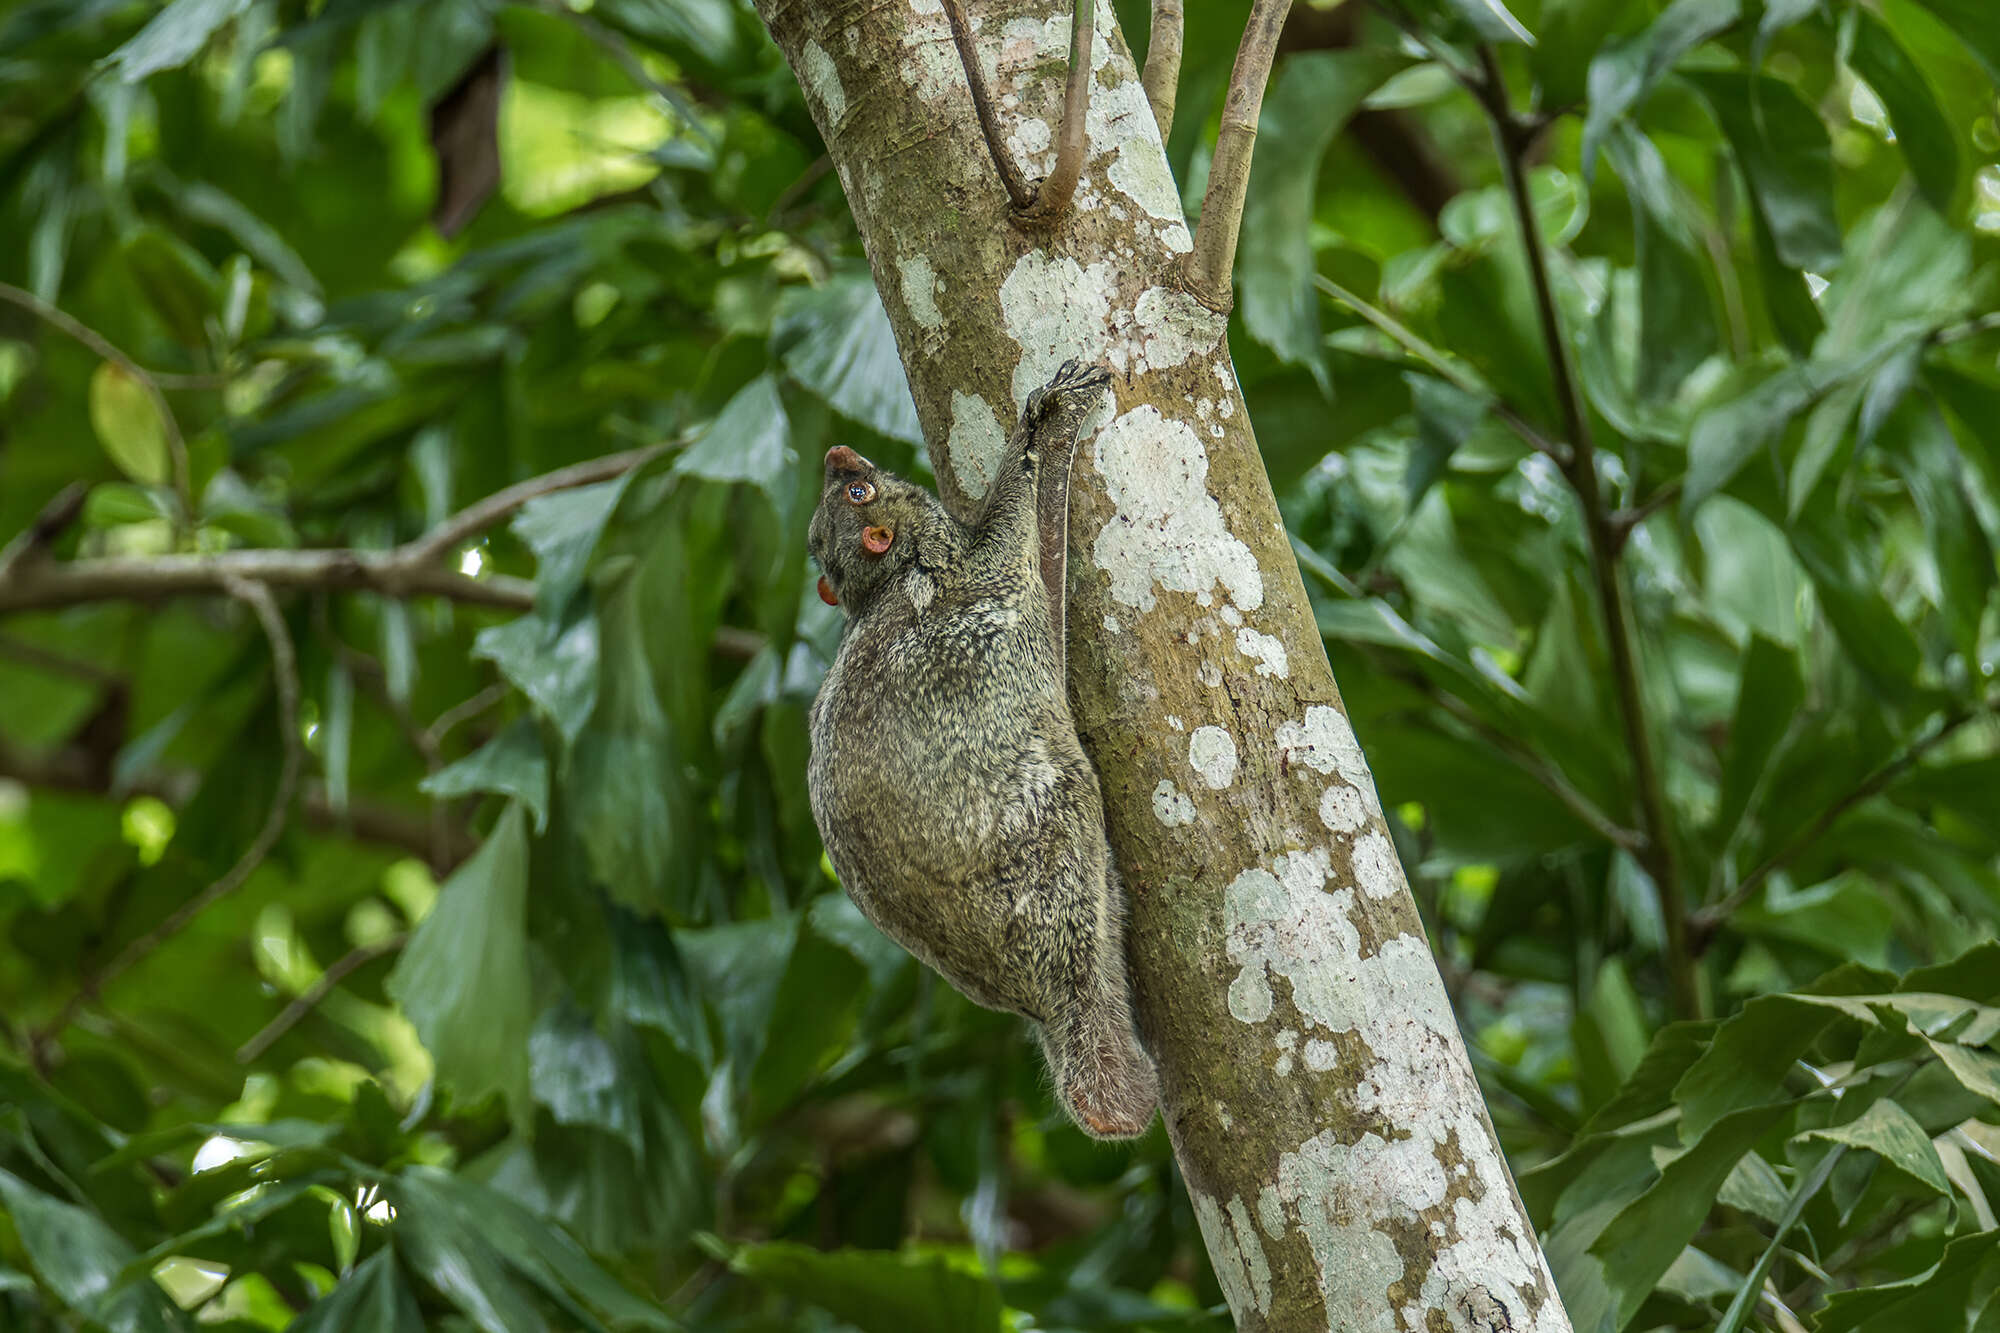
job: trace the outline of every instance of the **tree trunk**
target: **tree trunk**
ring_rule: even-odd
[[[946,501],[962,514],[985,488],[1022,401],[1070,356],[1112,368],[1117,405],[1080,447],[1070,532],[1070,686],[1083,739],[1101,774],[1112,839],[1132,902],[1131,960],[1143,1033],[1160,1064],[1166,1125],[1229,1306],[1242,1329],[1565,1331],[1570,1327],[1498,1146],[1331,672],[1230,365],[1224,318],[1192,300],[1177,280],[1191,238],[1151,110],[1109,4],[1099,3],[1085,166],[1072,209],[1052,226],[1029,229],[1011,218],[938,0],[866,5],[819,0],[759,0],[760,11],[801,81],[855,215],[895,332]],[[1029,178],[1051,169],[1061,110],[1071,18],[1049,0],[976,0],[972,22],[1005,137]]]

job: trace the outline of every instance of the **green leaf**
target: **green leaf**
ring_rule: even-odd
[[[597,618],[587,613],[576,615],[556,630],[535,613],[481,631],[474,642],[473,655],[493,661],[506,678],[530,698],[540,712],[554,724],[565,743],[573,743],[596,705],[598,692],[599,638]]]
[[[169,482],[172,472],[166,427],[147,388],[118,365],[108,361],[98,364],[90,379],[88,403],[92,429],[108,457],[132,480],[156,486]]]
[[[415,1202],[422,1213],[446,1215],[468,1234],[476,1234],[502,1261],[583,1322],[596,1326],[577,1301],[623,1326],[669,1329],[677,1327],[657,1306],[627,1290],[569,1236],[500,1191],[436,1170],[417,1167],[404,1173],[399,1182],[402,1198]]]
[[[1984,0],[1917,0],[1960,38],[1985,68],[1991,78],[2000,83],[2000,12]]]
[[[770,1243],[740,1247],[729,1262],[737,1274],[815,1305],[866,1333],[994,1333],[1002,1327],[1000,1297],[991,1282],[950,1266],[941,1257],[854,1250],[818,1251],[796,1244]]]
[[[1726,846],[1749,805],[1774,753],[1789,731],[1805,699],[1805,687],[1795,651],[1759,634],[1753,634],[1743,659],[1723,770],[1720,795],[1713,825],[1718,845]]]
[[[1535,38],[1501,0],[1443,0],[1447,7],[1470,25],[1483,41],[1533,46]]]
[[[1791,84],[1777,78],[1724,71],[1700,71],[1684,75],[1706,98],[1744,173],[1756,211],[1769,228],[1778,257],[1790,267],[1823,273],[1838,265],[1842,254],[1842,235],[1833,211],[1833,178],[1830,140],[1824,122]]]
[[[1816,1333],[1912,1333],[1916,1330],[1963,1329],[1966,1309],[1974,1283],[1993,1268],[1995,1244],[2000,1242],[2000,1229],[1958,1237],[1950,1241],[1938,1261],[1925,1271],[1908,1279],[1855,1290],[1831,1292],[1815,1324]]]
[[[143,225],[132,230],[125,238],[121,252],[124,263],[141,295],[177,343],[188,349],[206,348],[208,341],[208,321],[222,306],[222,279],[202,254],[177,236],[155,225]]]
[[[1435,377],[1413,373],[1404,375],[1410,386],[1418,433],[1403,480],[1409,507],[1414,510],[1434,483],[1445,472],[1454,453],[1486,416],[1488,401]]]
[[[769,1025],[749,1078],[754,1110],[769,1116],[780,1111],[849,1044],[866,990],[867,972],[851,953],[827,941],[815,930],[799,929],[772,1003]]]
[[[1587,179],[1592,176],[1598,152],[1615,123],[1644,102],[1656,84],[1688,51],[1738,21],[1742,0],[1675,0],[1648,28],[1605,49],[1591,61],[1588,79],[1588,103],[1582,145],[1582,167]]]
[[[747,482],[764,491],[777,504],[782,505],[793,489],[797,460],[789,442],[789,423],[773,377],[765,373],[738,390],[697,442],[676,459],[672,472],[725,483]],[[898,363],[896,373],[900,380],[902,372]]]
[[[486,791],[516,799],[534,815],[536,833],[546,832],[549,795],[549,768],[539,728],[529,718],[518,718],[478,750],[426,777],[418,786],[422,792],[444,800]]]
[[[386,990],[406,1014],[435,1062],[438,1078],[453,1087],[467,1106],[489,1092],[502,1093],[519,1119],[529,1095],[528,1039],[533,989],[525,932],[528,844],[521,807],[511,802],[480,848],[440,889],[435,907],[417,927],[386,982]]]
[[[1874,1153],[1916,1181],[1941,1195],[1950,1195],[1951,1187],[1930,1137],[1908,1111],[1894,1101],[1886,1098],[1873,1102],[1861,1116],[1849,1123],[1807,1131],[1801,1138],[1845,1145]]]
[[[393,1249],[385,1247],[357,1266],[335,1289],[313,1304],[288,1326],[286,1333],[349,1333],[363,1328],[380,1333],[422,1333],[426,1327],[420,1309],[397,1266]]]
[[[889,438],[913,444],[922,443],[922,435],[890,322],[872,281],[865,272],[845,271],[815,288],[790,288],[781,303],[773,331],[773,343],[790,375],[843,415]],[[773,419],[782,427],[785,418],[780,408]]]
[[[1789,1102],[1739,1109],[1709,1124],[1684,1150],[1660,1167],[1657,1179],[1634,1199],[1611,1212],[1601,1209],[1580,1213],[1559,1226],[1548,1242],[1552,1264],[1559,1254],[1565,1261],[1556,1274],[1576,1328],[1617,1329],[1625,1327],[1708,1215],[1719,1190],[1745,1152],[1791,1108]]]
[[[107,1298],[125,1265],[135,1256],[132,1247],[94,1213],[41,1192],[12,1173],[0,1169],[0,1202],[5,1204],[20,1242],[40,1278],[67,1306],[84,1314],[93,1311]]]
[[[1895,132],[1895,138],[1926,200],[1941,213],[1949,213],[1958,188],[1960,168],[1956,136],[1924,75],[1887,26],[1863,8],[1853,10],[1854,37],[1846,48],[1851,65],[1880,98]]]
[[[1541,7],[1537,23],[1537,43],[1529,54],[1529,63],[1540,91],[1542,105],[1567,105],[1583,102],[1589,67],[1610,32],[1633,7],[1631,0],[1548,0]]]
[[[1614,168],[1625,184],[1632,211],[1640,300],[1640,322],[1636,390],[1641,399],[1669,398],[1696,366],[1720,349],[1721,339],[1708,289],[1707,270],[1698,255],[1692,230],[1683,219],[1678,190],[1659,150],[1650,139],[1627,126],[1612,134],[1606,147]]]
[[[1710,496],[1725,487],[1756,454],[1771,445],[1805,410],[1828,393],[1866,373],[1879,363],[1880,353],[1871,352],[1848,357],[1831,364],[1812,361],[1787,365],[1738,396],[1709,407],[1695,422],[1688,442],[1688,470],[1683,490],[1682,511],[1690,515]]]
[[[595,1126],[626,1142],[636,1156],[644,1152],[639,1101],[641,1087],[622,1068],[613,1047],[594,1027],[589,1016],[569,1004],[556,1004],[543,1013],[528,1041],[533,1095],[562,1124]]]
[[[456,1214],[439,1200],[424,1168],[412,1168],[394,1179],[387,1191],[397,1210],[394,1236],[398,1251],[411,1270],[421,1276],[484,1333],[547,1333],[550,1327],[543,1315],[511,1279],[506,1262],[485,1236],[485,1228]]]
[[[1312,236],[1320,164],[1330,142],[1368,95],[1410,62],[1392,47],[1381,46],[1340,51],[1301,52],[1284,59],[1265,97],[1259,120],[1259,143],[1243,206],[1243,234],[1263,238],[1263,243],[1243,247],[1236,263],[1244,329],[1286,361],[1312,366],[1325,388],[1317,294],[1311,281],[1315,269]]]
[[[218,29],[249,7],[251,0],[173,0],[107,59],[107,63],[125,83],[137,82],[161,70],[179,68],[195,56]]]
[[[634,475],[630,472],[604,482],[538,496],[525,503],[510,528],[535,553],[537,560],[537,612],[550,622],[560,621],[580,585],[606,526]]]

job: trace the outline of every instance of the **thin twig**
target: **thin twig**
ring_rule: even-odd
[[[955,46],[965,73],[976,116],[997,173],[1015,211],[1024,214],[1035,203],[1035,194],[1008,152],[1000,132],[994,107],[962,0],[941,0]]]
[[[1614,536],[1621,550],[1633,531],[1654,514],[1671,505],[1681,495],[1683,479],[1677,478],[1665,484],[1637,505],[1615,511],[1609,517]]]
[[[1472,88],[1492,123],[1500,162],[1528,263],[1542,335],[1571,453],[1563,474],[1578,498],[1589,550],[1593,582],[1608,645],[1620,717],[1637,791],[1639,824],[1646,841],[1639,858],[1657,888],[1664,925],[1664,957],[1673,1012],[1681,1018],[1699,1017],[1701,1005],[1695,959],[1689,948],[1686,894],[1678,876],[1671,824],[1643,701],[1643,689],[1618,562],[1621,544],[1611,524],[1600,485],[1588,414],[1559,316],[1545,250],[1522,162],[1531,141],[1510,105],[1502,71],[1490,45],[1478,47],[1481,75]]]
[[[1192,250],[1186,261],[1186,287],[1200,303],[1224,314],[1233,306],[1232,271],[1262,103],[1276,48],[1292,0],[1255,0],[1233,67]]]
[[[1451,361],[1446,355],[1387,312],[1322,275],[1315,275],[1315,282],[1322,292],[1344,305],[1382,332],[1412,357],[1463,392],[1486,401],[1490,409],[1528,445],[1559,463],[1567,462],[1567,451],[1560,443],[1549,439],[1520,413],[1476,377]]]
[[[1183,0],[1152,0],[1151,21],[1146,59],[1141,79],[1163,142],[1170,136],[1175,111],[1184,37]]]
[[[96,685],[122,689],[130,687],[124,677],[88,661],[64,655],[9,635],[0,634],[0,655],[51,674],[86,681]]]
[[[1923,756],[1972,720],[1986,714],[1994,706],[1990,700],[1976,707],[1957,709],[1946,714],[1936,731],[1911,743],[1908,748],[1864,777],[1855,787],[1821,811],[1809,825],[1757,865],[1721,900],[1697,911],[1693,918],[1694,947],[1701,950],[1719,926],[1754,894],[1769,877],[1815,843],[1850,809],[1887,789],[1918,764]]]
[[[1087,144],[1087,115],[1093,74],[1092,67],[1095,0],[1074,0],[1071,43],[1061,123],[1057,135],[1057,155],[1053,168],[1037,187],[1034,203],[1020,214],[1023,220],[1045,223],[1056,221],[1068,208],[1080,177]]]
[[[1933,339],[1942,346],[1973,337],[2000,328],[2000,312],[1990,312],[1981,316],[1939,329]]]
[[[167,440],[175,492],[180,500],[183,514],[192,513],[191,478],[187,447],[176,418],[155,376],[143,368],[99,333],[27,290],[0,281],[0,298],[28,311],[117,367],[141,386],[159,417]]]
[[[433,745],[441,745],[447,735],[460,724],[496,705],[511,694],[509,687],[500,683],[494,683],[441,713],[425,730]]]
[[[591,459],[533,477],[485,497],[453,515],[397,550],[402,560],[413,565],[433,563],[478,534],[499,524],[532,500],[551,493],[615,479],[656,458],[670,446],[656,445]]]
[[[4,584],[17,568],[45,550],[81,513],[88,491],[83,483],[73,482],[66,485],[46,503],[29,524],[0,550],[0,585]]]
[[[401,949],[407,941],[407,935],[399,933],[375,944],[355,948],[327,967],[315,982],[293,1000],[263,1028],[241,1046],[236,1053],[236,1061],[246,1064],[255,1061],[280,1038],[315,1008],[350,974],[369,963]]]
[[[283,759],[266,819],[251,844],[225,873],[127,946],[77,990],[53,1022],[39,1032],[37,1046],[57,1036],[70,1024],[84,1005],[93,1001],[106,985],[157,950],[210,907],[239,889],[265,860],[284,831],[299,779],[303,753],[299,724],[300,683],[295,649],[282,615],[268,586],[230,576],[225,585],[226,592],[252,609],[269,643]]]

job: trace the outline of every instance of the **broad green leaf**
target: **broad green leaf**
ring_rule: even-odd
[[[1263,243],[1243,247],[1236,267],[1245,329],[1286,361],[1311,365],[1323,380],[1318,297],[1311,282],[1314,269],[1312,231],[1320,165],[1334,136],[1369,94],[1410,62],[1390,47],[1298,53],[1281,63],[1263,102],[1259,123],[1259,145],[1243,206],[1243,234],[1265,238]]]
[[[1855,1290],[1831,1292],[1816,1322],[1816,1333],[1912,1333],[1916,1330],[1964,1328],[1965,1311],[1973,1284],[1993,1268],[1995,1244],[2000,1242],[2000,1231],[1985,1231],[1952,1239],[1935,1265],[1909,1279]]]
[[[1927,9],[1954,32],[1983,65],[1991,78],[2000,83],[2000,13],[1983,0],[1917,0]]]
[[[1745,813],[1774,753],[1789,731],[1805,699],[1805,686],[1794,650],[1754,633],[1743,659],[1723,769],[1721,792],[1713,826],[1720,842],[1726,846]]]
[[[125,82],[138,82],[159,71],[181,67],[194,57],[218,29],[249,7],[251,0],[172,0],[135,35],[109,57],[108,63]]]
[[[1688,472],[1683,491],[1682,512],[1691,514],[1706,498],[1725,487],[1752,458],[1772,444],[1801,413],[1828,393],[1871,372],[1890,351],[1882,347],[1830,362],[1812,361],[1787,365],[1737,397],[1712,406],[1696,421],[1688,441]]]
[[[1833,181],[1830,140],[1824,122],[1789,82],[1770,77],[1750,78],[1733,71],[1688,72],[1685,76],[1706,98],[1744,173],[1757,212],[1769,228],[1778,257],[1789,267],[1825,273],[1840,262],[1843,237],[1833,212]]]
[[[1468,24],[1485,42],[1514,43],[1532,46],[1535,39],[1501,0],[1443,0],[1444,4]]]
[[[423,779],[418,788],[433,797],[449,799],[488,791],[518,800],[533,814],[537,833],[546,832],[550,782],[548,765],[539,729],[529,718],[518,718],[481,748]]]
[[[528,1041],[533,1096],[562,1124],[595,1126],[625,1141],[636,1156],[644,1152],[638,1100],[647,1091],[632,1078],[637,1071],[622,1070],[614,1048],[594,1027],[589,1016],[568,1004],[557,1004],[544,1011]]]
[[[1632,0],[1548,0],[1541,7],[1537,23],[1537,42],[1528,55],[1544,105],[1569,105],[1583,101],[1588,68],[1607,37],[1635,7]]]
[[[1653,141],[1624,125],[1609,136],[1604,146],[1631,202],[1640,296],[1640,321],[1636,391],[1641,399],[1670,397],[1693,369],[1720,348],[1720,336],[1709,294],[1706,267],[1695,251],[1698,242],[1684,219],[1679,189]]]
[[[348,1333],[352,1330],[366,1329],[387,1333],[422,1333],[426,1327],[420,1310],[397,1265],[393,1248],[384,1247],[358,1265],[335,1289],[309,1307],[287,1327],[287,1333]]]
[[[1717,1029],[1712,1040],[1674,1087],[1673,1100],[1682,1107],[1684,1141],[1692,1142],[1725,1116],[1765,1099],[1822,1030],[1845,1012],[1872,1024],[1873,1016],[1863,1005],[1844,1011],[1834,997],[1865,994],[1887,980],[1882,973],[1849,964],[1818,978],[1809,992],[1753,998]]]
[[[660,1031],[705,1068],[714,1060],[708,1027],[674,938],[657,919],[636,916],[614,905],[609,907],[613,952],[607,1008],[627,1022]]]
[[[209,340],[209,322],[223,306],[221,278],[203,255],[179,237],[154,224],[136,227],[123,241],[122,259],[139,291],[175,341],[188,349],[205,349]]]
[[[1929,562],[1935,571],[1937,593],[1932,600],[1948,625],[1953,643],[1969,662],[1978,659],[1985,613],[1996,583],[1995,552],[1969,496],[1969,478],[1948,430],[1936,412],[1922,405],[1907,412],[1899,423],[1902,440],[1884,442],[1896,470],[1906,482],[1922,521]],[[1906,364],[1915,373],[1914,353]]]
[[[448,1215],[469,1234],[477,1234],[509,1266],[584,1323],[596,1324],[577,1302],[619,1325],[663,1329],[679,1327],[654,1304],[630,1292],[563,1231],[497,1190],[441,1171],[419,1168],[405,1173],[399,1182],[404,1199],[417,1201],[422,1212]]]
[[[173,475],[166,428],[153,400],[144,386],[119,366],[109,361],[100,363],[91,376],[89,391],[89,416],[94,433],[107,456],[133,481],[162,486]],[[105,513],[101,504],[96,513]]]
[[[612,480],[535,497],[523,506],[510,528],[537,555],[537,610],[550,622],[561,620],[581,583],[605,527],[634,475],[630,471]]]
[[[774,1242],[741,1247],[730,1259],[731,1269],[741,1276],[817,1306],[866,1333],[997,1333],[1002,1326],[999,1295],[990,1281],[950,1266],[942,1257],[853,1250],[817,1251],[801,1245]]]
[[[553,723],[566,743],[573,743],[598,702],[599,630],[597,618],[587,612],[574,616],[555,630],[537,614],[525,615],[503,625],[483,629],[474,640],[473,655],[490,660]]]
[[[387,1190],[397,1209],[394,1237],[402,1261],[485,1333],[547,1333],[551,1325],[511,1278],[506,1262],[487,1238],[484,1227],[458,1215],[438,1198],[425,1168],[412,1168],[395,1179]]]
[[[847,1048],[867,986],[867,972],[851,953],[824,939],[817,930],[798,929],[793,948],[773,999],[768,1030],[750,1074],[750,1088],[756,1109],[769,1116],[781,1110],[818,1074]]]
[[[8,1171],[0,1170],[0,1203],[4,1203],[22,1245],[41,1280],[70,1308],[88,1314],[107,1299],[124,1266],[135,1256],[132,1247],[95,1214],[75,1204],[47,1195]]]
[[[1826,616],[1851,658],[1877,688],[1891,698],[1907,694],[1913,686],[1923,653],[1910,629],[1896,614],[1850,533],[1839,529],[1831,512],[1809,508],[1792,530],[1792,548],[1811,578]]]
[[[840,413],[889,438],[915,444],[923,440],[892,329],[872,281],[863,273],[848,271],[815,288],[794,288],[782,301],[773,333],[773,345],[781,354],[786,371]],[[746,441],[756,437],[755,425],[732,423],[733,430]],[[933,292],[905,293],[905,302],[934,301]],[[776,402],[775,394],[754,400],[767,414]],[[770,417],[781,430],[785,420],[781,407]],[[769,380],[760,378],[755,384],[770,389]],[[722,418],[712,430],[722,430]],[[906,274],[904,282],[919,280]]]
[[[1404,480],[1409,506],[1414,509],[1449,466],[1451,457],[1486,416],[1488,402],[1436,377],[1411,373],[1404,376],[1410,386],[1418,433],[1417,443],[1411,454]]]
[[[1596,1210],[1578,1215],[1558,1227],[1548,1242],[1552,1264],[1559,1254],[1567,1261],[1555,1271],[1574,1325],[1583,1329],[1617,1329],[1625,1327],[1708,1215],[1719,1190],[1745,1152],[1791,1108],[1788,1102],[1738,1109],[1706,1126],[1683,1151],[1659,1168],[1658,1177],[1644,1192],[1612,1211]]]
[[[467,1106],[489,1092],[500,1092],[518,1116],[524,1111],[529,1093],[528,1041],[533,990],[525,935],[529,846],[520,806],[511,802],[478,851],[441,886],[435,908],[417,927],[385,984],[388,992],[406,1014],[435,1062],[438,1078],[453,1087]]]
[[[1598,152],[1616,122],[1643,104],[1661,78],[1691,49],[1735,23],[1740,16],[1741,0],[1675,0],[1648,28],[1603,50],[1591,61],[1588,79],[1588,107],[1583,135],[1582,167],[1587,179],[1593,175]]]
[[[1958,188],[1960,169],[1956,137],[1923,73],[1887,27],[1864,8],[1853,11],[1856,28],[1847,56],[1853,67],[1881,99],[1895,133],[1895,139],[1925,197],[1940,213],[1949,213]]]
[[[1940,1195],[1949,1195],[1952,1189],[1929,1136],[1905,1108],[1887,1098],[1873,1102],[1859,1118],[1844,1124],[1807,1131],[1802,1137],[1870,1151]]]

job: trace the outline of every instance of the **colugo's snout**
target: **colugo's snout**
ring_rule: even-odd
[[[848,446],[838,444],[827,451],[824,462],[826,476],[830,479],[838,475],[863,472],[873,468],[873,464]]]

